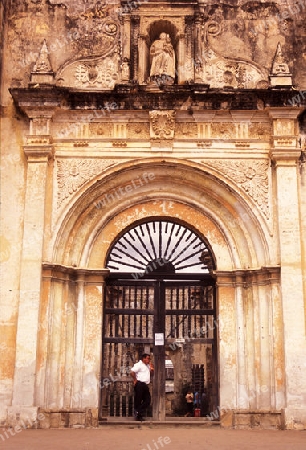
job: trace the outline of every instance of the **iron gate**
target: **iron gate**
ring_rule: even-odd
[[[146,414],[160,420],[166,415],[184,415],[184,397],[186,389],[192,389],[197,396],[198,405],[202,415],[217,408],[218,400],[216,332],[217,330],[214,280],[210,276],[200,280],[174,280],[156,279],[138,280],[111,278],[106,282],[104,305],[102,372],[101,388],[101,417],[133,417],[133,383],[129,373],[134,363],[138,361],[143,352],[152,354],[155,370],[151,385],[152,407]],[[164,346],[154,345],[155,333],[162,333],[164,337]]]

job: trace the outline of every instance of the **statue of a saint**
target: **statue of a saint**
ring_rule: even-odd
[[[151,46],[150,50],[151,66],[150,73],[150,77],[154,78],[157,77],[171,77],[174,81],[175,75],[175,55],[174,51],[169,34],[163,33],[160,34],[159,39],[155,40]]]

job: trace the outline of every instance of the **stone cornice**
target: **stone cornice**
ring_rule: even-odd
[[[44,280],[51,279],[55,279],[59,281],[66,281],[81,282],[97,284],[102,284],[109,274],[110,273],[109,269],[104,268],[102,269],[92,269],[76,267],[62,265],[45,262],[42,265],[43,273],[42,275]]]
[[[240,269],[229,271],[220,271],[216,270],[213,273],[216,278],[216,282],[217,286],[237,286],[248,287],[249,284],[264,285],[274,283],[280,281],[280,274],[281,270],[280,266],[265,266],[255,269]]]
[[[270,155],[271,161],[275,164],[276,168],[278,166],[295,166],[298,164],[299,158],[300,160],[302,150],[297,148],[279,148],[275,149],[270,150]]]
[[[305,108],[306,103],[304,98],[304,107],[302,106],[297,107],[297,106],[289,106],[277,107],[268,107],[267,109],[271,118],[274,119],[286,119],[293,120],[297,119],[298,116]],[[297,91],[290,91],[292,96]]]
[[[85,91],[55,86],[43,86],[24,88],[12,88],[10,92],[17,106],[31,118],[34,110],[36,115],[50,113],[65,104],[65,109],[84,109],[88,110],[103,109],[105,104],[110,106],[107,111],[118,110],[139,110],[139,104],[143,105],[141,109],[154,110],[172,109],[177,110],[188,109],[191,113],[204,110],[253,110],[264,109],[268,110],[272,117],[296,118],[299,113],[306,107],[306,97],[302,99],[299,107],[289,105],[295,91],[288,89],[249,90],[245,89],[209,89],[209,86],[201,84],[193,84],[165,86],[161,90],[151,91],[145,86],[134,84],[126,84],[124,85],[117,85],[113,91]],[[112,109],[111,105],[116,105]]]

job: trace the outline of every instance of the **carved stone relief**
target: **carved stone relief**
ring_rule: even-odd
[[[173,139],[174,135],[175,123],[175,111],[171,110],[165,111],[159,111],[155,110],[149,112],[150,118],[150,137],[154,139]]]
[[[49,125],[50,119],[41,117],[37,118],[33,118],[31,121],[31,124],[30,129],[31,133],[29,134],[38,135],[48,135],[49,133]]]
[[[292,121],[281,119],[277,119],[274,123],[274,129],[275,135],[294,135],[294,122]]]
[[[127,126],[127,137],[131,139],[149,139],[150,137],[150,127],[149,123],[128,123]]]
[[[91,137],[112,138],[114,135],[114,127],[112,123],[106,122],[103,122],[99,123],[90,123],[89,126],[89,134]]]
[[[181,139],[187,138],[188,139],[192,138],[195,139],[198,137],[198,125],[195,123],[177,123],[176,126],[175,130],[175,134],[176,138]]]
[[[277,75],[290,74],[289,66],[288,65],[285,60],[284,56],[282,52],[281,44],[279,43],[278,42],[276,53],[274,59],[273,59],[271,75]]]
[[[58,209],[75,193],[86,183],[105,170],[105,169],[118,163],[118,160],[109,159],[105,160],[99,159],[59,159],[56,161],[57,197],[57,207]],[[121,164],[125,160],[120,160]]]
[[[120,24],[117,17],[110,15],[106,16],[107,13],[105,5],[105,11],[93,11],[89,8],[88,10],[80,14],[76,15],[75,20],[77,24],[78,34],[76,38],[73,42],[76,53],[74,58],[76,59],[90,57],[98,57],[102,56],[104,57],[117,50],[119,34],[120,32]]]
[[[39,56],[33,68],[33,72],[37,72],[41,73],[41,72],[45,73],[52,72],[52,69],[49,57],[49,52],[47,47],[46,40],[44,40],[43,45],[40,51]]]
[[[256,123],[251,123],[249,126],[249,138],[252,139],[262,139],[266,140],[270,139],[272,132],[272,128],[270,124]]]
[[[243,89],[268,88],[269,84],[268,85],[267,75],[262,72],[255,64],[241,60],[236,60],[219,56],[211,49],[207,48],[203,54],[202,60],[198,59],[196,66],[196,72],[197,80],[205,84],[209,84],[213,88],[230,87]]]
[[[210,166],[224,174],[229,178],[248,194],[252,198],[266,218],[268,220],[270,216],[269,205],[269,183],[268,179],[269,161],[237,161],[203,160],[203,163]]]
[[[215,139],[216,138],[223,139],[232,139],[236,138],[236,131],[235,124],[233,123],[212,123],[211,126],[211,137]]]
[[[284,14],[286,6],[279,1],[274,4],[264,2],[255,6],[252,2],[234,2],[236,6],[227,4],[217,5],[199,3],[202,13],[197,13],[193,2],[187,2],[184,8],[169,4],[163,8],[162,14],[157,14],[153,3],[144,1],[126,2],[127,9],[122,16],[122,2],[114,0],[110,1],[66,0],[62,5],[56,1],[42,2],[22,2],[17,0],[12,2],[8,35],[8,42],[17,71],[13,71],[17,81],[30,74],[42,44],[46,40],[51,56],[54,71],[59,72],[59,78],[64,67],[77,61],[87,66],[94,62],[94,69],[86,77],[98,78],[99,71],[97,58],[105,58],[116,53],[119,58],[117,70],[118,78],[122,75],[121,81],[128,82],[130,78],[129,69],[137,76],[134,66],[137,62],[132,54],[138,45],[138,36],[145,40],[148,48],[162,30],[160,23],[168,23],[167,34],[172,30],[171,37],[176,56],[180,59],[176,68],[180,72],[183,66],[188,63],[188,67],[184,68],[185,76],[182,80],[194,79],[214,87],[227,86],[249,88],[257,87],[266,88],[269,81],[269,70],[276,76],[289,74],[291,68],[290,59],[284,60],[281,47],[276,48],[278,41],[289,57],[289,49],[294,45],[292,36],[296,34],[297,58],[303,63],[303,47],[300,37],[305,36],[305,26],[299,13],[289,17]],[[123,22],[127,20],[132,23],[139,13],[139,28],[123,30]],[[191,62],[193,72],[195,63],[197,74],[190,73],[189,69]],[[135,30],[136,36],[131,41],[127,42]],[[24,20],[26,14],[31,15],[31,20]],[[156,25],[159,29],[153,32]],[[126,53],[121,50],[126,47]]]
[[[65,68],[57,78],[58,84],[65,86],[72,86],[80,88],[93,89],[99,89],[112,90],[114,87],[118,78],[118,59],[117,55],[112,57],[108,57],[104,59],[100,59],[95,61],[91,61],[75,62]]]
[[[119,37],[120,33],[120,23],[117,17],[113,13],[113,9],[105,3],[98,2],[94,5],[90,6],[81,13],[76,14],[75,19],[76,29],[75,31],[76,35],[71,44],[75,51],[74,55],[59,71],[57,77],[57,84],[64,86],[72,86],[80,88],[93,89],[113,89],[118,77],[118,73],[120,53]]]

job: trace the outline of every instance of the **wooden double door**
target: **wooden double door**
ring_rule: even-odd
[[[218,322],[216,316],[216,300],[214,280],[209,276],[181,279],[126,279],[117,277],[108,279],[103,305],[104,311],[102,356],[101,397],[100,414],[102,418],[112,417],[116,418],[132,418],[134,409],[133,382],[129,374],[132,367],[141,357],[142,353],[150,353],[155,367],[155,372],[150,384],[152,402],[146,416],[158,421],[164,420],[168,416],[185,416],[187,407],[185,396],[189,389],[194,393],[196,409],[201,416],[205,416],[216,409],[218,402],[217,341]]]

